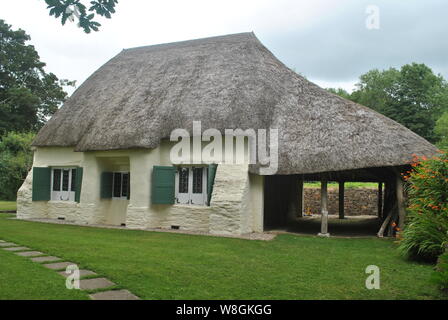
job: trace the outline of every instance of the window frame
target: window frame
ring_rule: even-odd
[[[76,192],[76,176],[77,172],[73,177],[73,172],[76,172],[77,167],[69,166],[56,166],[51,168],[50,193],[50,201],[58,201],[71,202],[75,202]],[[54,190],[54,186],[55,180],[54,181],[55,174],[55,170],[60,170],[59,185],[59,190]],[[69,172],[67,184],[67,190],[63,190],[64,184],[64,170]],[[64,198],[64,193],[67,193]]]
[[[130,172],[128,171],[112,171],[112,197],[110,198],[117,200],[128,200],[128,196],[130,199],[130,181],[129,176],[130,178]],[[116,197],[115,194],[115,184],[116,174],[120,174],[120,197]],[[123,178],[124,174],[128,176],[127,181],[128,186],[125,195],[123,195]]]
[[[176,165],[175,182],[175,204],[186,205],[207,206],[208,202],[208,181],[209,169],[207,165]],[[184,168],[188,169],[188,178],[187,193],[180,193],[180,170]],[[197,168],[202,168],[202,175],[201,180],[202,186],[202,193],[194,193],[195,186],[193,185],[194,181],[195,173],[194,173]]]

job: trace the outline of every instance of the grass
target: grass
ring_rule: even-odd
[[[378,188],[378,183],[362,182],[346,182],[345,184],[345,188]],[[305,182],[303,187],[310,188],[320,188],[320,182]],[[329,182],[328,184],[328,188],[338,188],[339,184],[335,182]]]
[[[16,210],[16,202],[14,201],[0,201],[0,211],[7,211]]]
[[[87,293],[76,290],[68,290],[65,286],[65,278],[53,271],[48,269],[37,263],[33,263],[28,259],[18,256],[11,252],[0,250],[0,300],[11,300],[15,299],[36,300],[52,300],[59,299],[63,300],[70,299],[88,299]]]
[[[434,266],[408,262],[400,256],[393,241],[373,238],[353,239],[334,238],[324,239],[311,236],[279,235],[274,241],[258,241],[169,233],[111,229],[48,224],[7,219],[4,214],[0,219],[0,238],[78,263],[81,268],[88,268],[106,277],[144,299],[437,299],[442,298],[436,288],[429,280]],[[50,276],[42,276],[42,281],[37,280],[30,285],[20,279],[27,269],[32,275],[41,266],[32,267],[28,261],[14,257],[13,269],[0,268],[1,280],[0,297],[10,297],[21,298],[19,292],[15,293],[17,286],[29,287],[29,292],[22,292],[25,297],[42,297],[50,280]],[[381,271],[381,290],[369,290],[365,288],[365,268],[370,265],[377,265]],[[18,275],[14,272],[15,263],[21,271]],[[2,252],[2,257],[14,254]]]

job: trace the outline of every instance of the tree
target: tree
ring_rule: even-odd
[[[332,91],[351,100],[375,110],[400,123],[431,142],[436,142],[438,137],[434,130],[436,120],[442,115],[444,111],[448,111],[448,85],[444,78],[440,75],[435,75],[431,69],[423,64],[412,63],[407,65],[402,66],[400,70],[393,68],[386,70],[382,70],[374,69],[360,76],[360,81],[356,84],[357,89],[348,96],[343,92]]]
[[[55,18],[61,18],[62,25],[65,25],[67,20],[74,21],[75,17],[78,19],[78,26],[83,28],[84,32],[89,33],[92,31],[98,31],[101,24],[94,20],[96,14],[103,17],[110,19],[112,14],[115,13],[115,7],[119,0],[97,0],[89,1],[90,5],[89,9],[84,3],[88,1],[74,0],[45,0],[48,6],[50,16],[55,16]]]
[[[440,149],[443,149],[448,151],[448,111],[447,111],[440,117],[436,123],[435,130],[435,132],[438,136],[439,140],[438,144],[437,144]]]
[[[399,82],[400,72],[393,67],[388,70],[381,71],[377,69],[372,70],[360,76],[360,80],[356,85],[357,89],[351,94],[351,99],[356,102],[369,107],[383,114],[389,113],[388,111],[394,103],[394,92],[396,88],[396,84]]]
[[[332,88],[327,88],[326,90],[332,93],[340,96],[346,99],[351,99],[351,94],[349,93],[345,90],[341,88],[336,88],[338,89]]]
[[[33,153],[31,149],[31,144],[34,137],[34,133],[20,133],[10,132],[0,140],[0,200],[15,200],[17,192],[31,167],[33,159]]]
[[[11,30],[11,26],[6,24],[4,20],[0,20],[0,137],[10,131],[26,132],[31,131],[37,131],[65,100],[67,95],[63,90],[63,86],[68,85],[74,85],[74,82],[66,80],[60,80],[52,73],[47,73],[44,69],[45,63],[41,62],[38,54],[32,45],[28,45],[25,43],[31,39],[23,30]]]

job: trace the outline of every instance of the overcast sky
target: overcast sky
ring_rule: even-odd
[[[78,86],[92,73],[124,48],[251,31],[286,65],[323,87],[340,87],[351,90],[361,74],[375,68],[399,67],[404,64],[414,62],[424,63],[448,79],[448,17],[448,0],[442,0],[315,0],[311,1],[299,0],[163,0],[119,0],[116,14],[109,20],[99,20],[103,25],[98,33],[86,34],[73,23],[61,26],[60,21],[49,16],[44,0],[1,0],[0,5],[0,17],[15,28],[22,28],[29,34],[43,61],[47,63],[47,70],[55,73],[58,77],[77,81]],[[368,29],[365,22],[370,16],[366,11],[370,4],[379,9],[379,29]]]

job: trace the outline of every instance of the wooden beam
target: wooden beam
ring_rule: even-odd
[[[378,184],[378,218],[382,219],[382,215],[383,199],[383,183],[381,182],[379,183]]]
[[[295,221],[296,221],[297,218],[299,213],[299,205],[300,207],[299,198],[299,180],[296,176],[292,176],[288,179],[289,181],[288,185],[290,188],[289,200],[288,209],[288,222]]]
[[[299,208],[298,217],[303,217],[304,209],[304,181],[303,177],[300,177],[299,180],[299,195],[298,193],[299,201]]]
[[[325,237],[329,237],[330,235],[328,232],[328,196],[327,179],[322,179],[321,182],[321,231],[318,235],[318,236]]]
[[[387,180],[385,184],[384,195],[383,207],[382,212],[382,220],[383,222],[378,234],[379,237],[383,237],[387,232],[387,236],[392,236],[392,223],[396,221],[397,211],[396,181],[395,177],[391,180]]]
[[[393,211],[394,211],[396,207],[396,203],[390,210],[382,224],[379,231],[378,230],[377,236],[381,238],[384,237],[384,233],[389,225],[391,221],[391,219],[393,215]]]
[[[404,225],[406,216],[406,213],[404,201],[404,192],[403,181],[400,176],[401,175],[397,174],[396,183],[397,202],[398,212],[398,226],[400,230],[403,230]]]
[[[384,184],[384,188],[383,193],[384,194],[383,199],[383,205],[381,215],[382,222],[383,221],[386,219],[388,213],[389,201],[388,202],[390,191],[390,182],[386,181]]]
[[[345,189],[345,183],[344,181],[340,181],[339,184],[339,219],[344,219],[345,217],[344,207]]]

